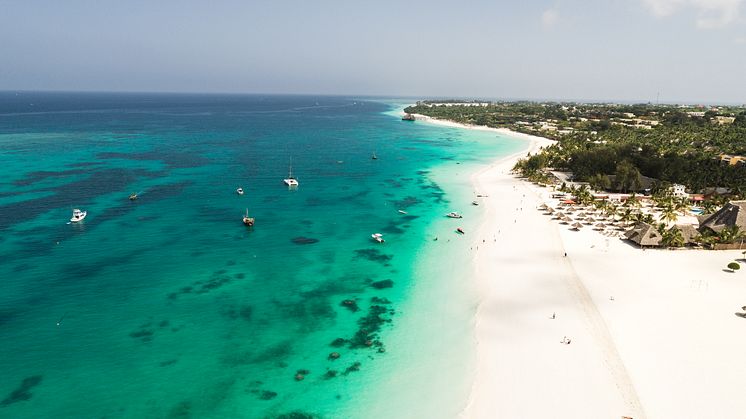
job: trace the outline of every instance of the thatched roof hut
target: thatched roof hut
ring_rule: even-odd
[[[728,227],[738,226],[742,230],[746,231],[746,201],[731,201],[722,208],[704,219],[700,221],[700,232],[704,229],[709,229],[717,233]]]
[[[694,238],[700,235],[699,231],[692,225],[688,224],[684,225],[675,225],[681,232],[685,242],[685,244],[690,244],[694,243]]]
[[[635,243],[641,247],[650,246],[659,246],[661,241],[662,237],[655,227],[646,223],[639,223],[623,235],[629,240]]]

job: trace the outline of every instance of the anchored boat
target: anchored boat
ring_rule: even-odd
[[[284,179],[283,181],[287,186],[291,187],[295,187],[299,185],[299,182],[293,177],[292,172],[292,159],[289,168],[289,173],[288,178]]]
[[[246,213],[243,217],[243,224],[249,227],[253,227],[255,220],[253,217],[249,217],[248,210],[249,209],[246,209]]]
[[[79,209],[74,209],[73,212],[72,217],[70,220],[71,223],[78,222],[82,221],[87,215],[87,211],[82,211]]]

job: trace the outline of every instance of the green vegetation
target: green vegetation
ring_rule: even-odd
[[[731,271],[735,271],[740,269],[740,264],[737,262],[732,262],[727,265],[727,268],[731,270]]]
[[[461,105],[451,102],[420,102],[404,111],[464,123],[508,128],[515,131],[556,139],[557,143],[519,163],[515,170],[530,178],[537,178],[537,173],[548,167],[573,172],[575,180],[592,182],[594,188],[614,188],[621,191],[640,190],[643,176],[656,179],[653,189],[663,189],[673,183],[683,184],[691,191],[701,192],[710,187],[728,187],[735,196],[746,196],[746,165],[721,162],[720,155],[746,155],[746,110],[742,107],[718,107],[708,108],[685,106],[639,104],[635,105],[520,102]]]

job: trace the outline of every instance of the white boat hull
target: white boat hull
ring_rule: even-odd
[[[70,220],[71,223],[79,222],[83,220],[87,215],[87,213],[86,211],[82,211],[82,212],[74,214],[72,218]]]

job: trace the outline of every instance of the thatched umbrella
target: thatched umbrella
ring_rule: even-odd
[[[549,207],[545,204],[547,203],[542,203],[538,208],[541,210],[545,210]]]
[[[591,217],[590,216],[586,218],[584,222],[585,224],[590,225],[594,223],[596,221]]]
[[[546,210],[546,214],[551,214],[555,212],[555,210],[553,208],[549,207]]]
[[[582,224],[578,223],[580,222],[575,222],[575,223],[571,225],[571,229],[576,231],[582,228]]]
[[[560,219],[565,216],[565,214],[559,211],[553,215],[554,220],[555,219]]]
[[[595,229],[600,230],[601,230],[605,229],[606,225],[602,223],[598,223],[597,225],[596,223]]]
[[[566,216],[561,219],[560,224],[566,225],[573,221],[572,220],[570,217],[568,217]]]

